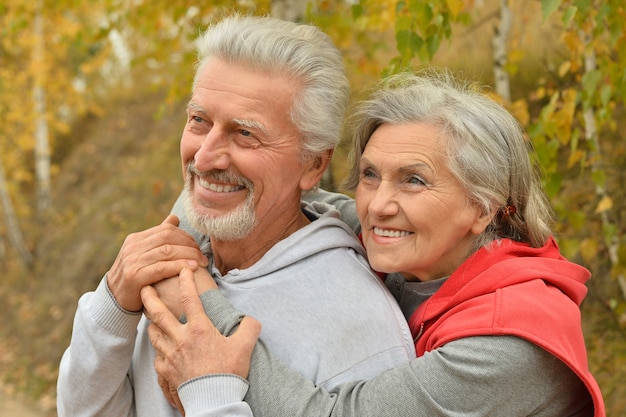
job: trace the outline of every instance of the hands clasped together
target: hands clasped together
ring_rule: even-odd
[[[147,332],[156,351],[155,368],[160,386],[168,400],[184,414],[184,410],[177,394],[177,388],[184,382],[203,375],[228,373],[247,378],[251,354],[261,330],[261,324],[248,316],[243,319],[238,330],[231,337],[224,337],[213,325],[205,313],[199,296],[202,292],[218,288],[206,268],[209,260],[203,255],[192,237],[177,227],[178,219],[174,216],[169,216],[162,224],[142,232],[131,234],[125,241],[107,277],[108,286],[119,305],[129,311],[139,311],[143,308],[146,315],[152,322]],[[187,319],[185,325],[178,320],[184,314]]]

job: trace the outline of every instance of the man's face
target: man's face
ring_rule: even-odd
[[[185,196],[188,216],[197,228],[217,240],[238,240],[248,236],[253,229],[267,238],[267,234],[277,233],[297,215],[302,188],[311,171],[311,163],[302,163],[300,155],[300,139],[298,130],[292,125],[289,113],[297,85],[287,76],[253,70],[212,57],[202,70],[188,107],[188,117],[181,141],[181,156],[185,178]]]

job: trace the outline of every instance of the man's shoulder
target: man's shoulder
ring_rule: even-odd
[[[360,224],[356,212],[356,207],[355,200],[344,194],[331,192],[318,188],[318,189],[307,192],[302,197],[303,202],[309,203],[313,205],[319,205],[320,209],[328,206],[330,211],[336,211],[340,219],[350,227],[356,234],[360,233]]]

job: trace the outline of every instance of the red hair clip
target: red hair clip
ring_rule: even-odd
[[[508,205],[501,208],[500,211],[500,215],[505,218],[515,214],[517,210],[515,206],[511,204],[508,204]]]

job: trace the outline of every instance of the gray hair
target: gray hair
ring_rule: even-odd
[[[350,189],[355,189],[359,180],[359,160],[369,139],[378,126],[387,123],[396,125],[415,122],[422,122],[439,127],[442,136],[447,142],[444,150],[448,168],[466,190],[468,201],[481,207],[483,212],[493,216],[491,222],[482,235],[477,238],[475,249],[485,246],[497,239],[508,238],[527,243],[534,247],[543,246],[551,234],[552,211],[542,190],[540,180],[531,161],[529,144],[519,123],[505,108],[468,83],[456,79],[445,71],[428,71],[419,75],[404,73],[384,79],[374,93],[366,100],[358,104],[350,115],[346,130],[352,137],[352,164],[350,173],[344,185]],[[514,213],[506,209],[514,206]]]
[[[290,117],[292,122],[302,135],[304,153],[311,155],[317,155],[336,146],[340,138],[340,133],[345,111],[350,96],[350,88],[341,54],[328,36],[315,26],[300,24],[269,17],[244,16],[236,14],[226,18],[211,26],[207,30],[198,40],[198,67],[194,80],[194,89],[198,79],[199,74],[210,57],[217,57],[227,62],[231,62],[258,70],[289,75],[300,87],[292,104]]]

